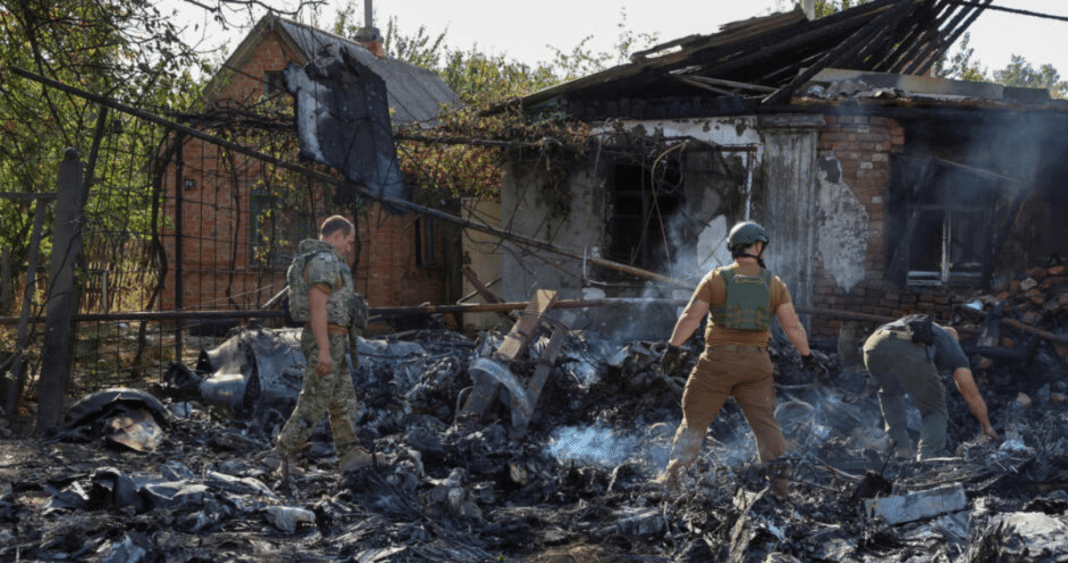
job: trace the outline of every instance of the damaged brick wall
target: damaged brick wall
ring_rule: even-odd
[[[182,192],[175,191],[176,172],[173,160],[163,178],[163,213],[168,219],[161,233],[169,267],[159,307],[164,310],[176,308],[175,198],[179,193],[183,197],[182,227],[182,308],[257,308],[283,288],[287,263],[282,259],[266,265],[253,258],[251,215],[253,190],[265,183],[300,183],[298,190],[307,190],[304,178],[285,178],[265,164],[202,141],[187,139],[183,147]],[[372,306],[404,306],[446,302],[451,292],[445,264],[456,259],[446,246],[448,227],[437,225],[433,238],[420,240],[422,225],[415,214],[391,215],[369,201],[356,219],[360,257],[355,282]],[[272,28],[263,33],[252,32],[228,62],[238,69],[225,78],[218,76],[207,98],[226,106],[238,106],[262,112],[269,73],[281,71],[288,63],[303,64],[307,62]],[[325,217],[337,212],[354,219],[352,210],[334,204],[334,186],[320,184],[311,187],[315,218],[311,233]],[[285,250],[288,255],[299,241],[269,241],[271,245],[290,245]],[[290,97],[282,93],[279,103],[283,108],[293,104]],[[430,240],[432,249],[422,247]]]
[[[858,249],[864,256],[854,256],[845,269],[853,272],[845,274],[834,271],[832,265],[839,256],[833,253],[846,252],[851,241],[840,234],[820,233],[820,237],[838,239],[822,241],[830,246],[821,246],[821,258],[813,269],[813,306],[887,316],[898,316],[913,312],[934,312],[949,305],[949,293],[936,290],[913,291],[894,287],[885,282],[887,243],[885,195],[891,180],[889,155],[901,152],[905,141],[904,129],[890,118],[862,115],[826,115],[826,123],[819,133],[817,158],[820,162],[820,184],[844,186],[853,194],[858,207],[848,211],[859,216],[861,225],[853,235],[863,240]],[[811,328],[813,338],[835,337],[841,325],[840,320],[813,317]],[[839,207],[831,213],[844,213]]]

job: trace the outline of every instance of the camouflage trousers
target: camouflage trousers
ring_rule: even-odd
[[[280,449],[288,453],[296,453],[304,446],[324,414],[328,415],[338,457],[344,456],[351,448],[358,447],[359,442],[355,433],[354,416],[359,407],[346,355],[348,335],[329,334],[330,352],[333,368],[327,376],[319,376],[316,371],[319,348],[311,330],[304,330],[301,337],[301,348],[307,360],[302,389],[298,397],[296,407],[279,435],[277,444]]]

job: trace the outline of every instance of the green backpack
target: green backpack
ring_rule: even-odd
[[[286,304],[287,324],[300,326],[310,321],[310,307],[308,299],[310,289],[305,271],[308,261],[324,250],[314,250],[297,256],[290,265],[286,277],[289,288],[289,293]]]

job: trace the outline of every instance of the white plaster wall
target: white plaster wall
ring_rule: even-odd
[[[546,201],[543,190],[532,187],[538,180],[538,165],[512,162],[507,165],[502,180],[502,228],[523,236],[539,240],[580,255],[599,256],[604,227],[604,208],[605,202],[603,170],[585,170],[571,179],[571,211],[565,219],[548,217],[552,202]],[[605,291],[596,285],[584,287],[581,277],[589,272],[581,261],[505,242],[502,246],[501,266],[504,285],[500,294],[508,301],[524,301],[538,288],[557,290],[559,299],[597,298],[605,295]],[[746,117],[668,121],[624,121],[622,127],[636,134],[666,138],[691,139],[716,145],[744,150],[735,153],[744,159],[752,157],[758,164],[765,159],[764,132],[757,129],[758,118]],[[688,254],[685,263],[676,264],[672,272],[697,280],[712,268],[731,262],[724,241],[730,226],[724,217],[699,217],[708,224],[697,236],[696,251]],[[577,327],[612,327],[591,317],[576,321]],[[631,329],[638,330],[645,326],[658,331],[651,316],[646,316],[644,323],[629,323]],[[814,153],[814,141],[809,141],[812,151],[788,152],[791,161]],[[685,299],[689,297],[689,291],[674,291],[672,296]],[[805,279],[807,271],[798,269],[787,272]],[[676,312],[666,312],[671,317],[664,331],[669,332]],[[787,240],[779,240],[778,249],[790,248]],[[806,302],[807,291],[802,291],[802,300]],[[796,182],[785,183],[793,189]],[[660,338],[663,334],[644,335]],[[710,205],[704,214],[715,208]]]
[[[758,161],[762,153],[760,133],[755,128],[756,118],[751,116],[740,116],[742,117],[704,119],[640,121],[626,120],[622,121],[624,129],[631,130],[637,128],[644,129],[649,136],[659,131],[664,137],[690,137],[724,146],[756,146]]]
[[[502,229],[524,237],[546,243],[575,255],[599,257],[599,242],[603,226],[603,179],[592,177],[588,172],[578,174],[572,179],[570,187],[570,207],[566,217],[551,217],[551,208],[555,203],[546,192],[539,175],[540,166],[532,163],[511,164],[506,167],[502,178],[501,205]],[[581,297],[582,287],[581,276],[586,267],[581,260],[506,241],[501,245],[502,297],[507,301],[527,301],[537,289],[549,289],[557,291],[559,299],[575,299]]]
[[[841,181],[841,165],[833,155],[820,155],[817,164],[817,251],[824,268],[832,277],[840,288],[850,291],[865,278],[867,243],[870,236],[870,217],[866,208],[856,196],[850,186]]]

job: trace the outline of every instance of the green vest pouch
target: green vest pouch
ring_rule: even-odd
[[[711,319],[719,326],[731,329],[760,331],[767,330],[770,326],[771,315],[770,306],[770,289],[772,278],[771,272],[763,268],[758,276],[744,276],[731,269],[721,269],[719,272],[726,285],[726,299],[722,306],[714,307],[710,312]]]

